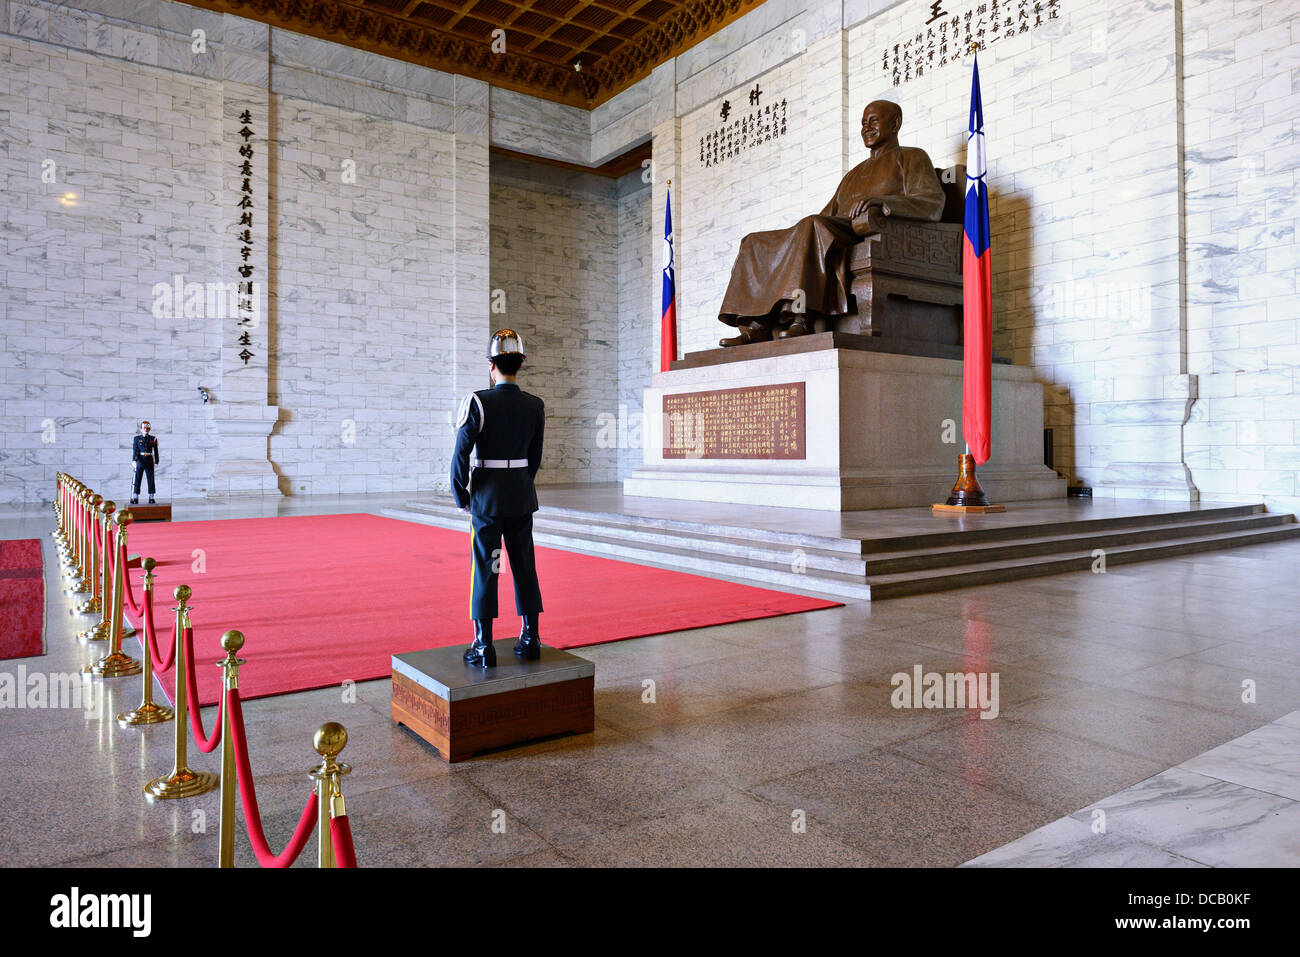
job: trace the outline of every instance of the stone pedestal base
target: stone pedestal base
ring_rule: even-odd
[[[448,763],[463,760],[482,751],[567,732],[588,733],[594,730],[594,664],[574,655],[544,647],[540,661],[521,661],[512,655],[513,639],[495,642],[498,666],[485,669],[473,668],[462,662],[463,646],[426,650],[392,656],[392,718],[430,743]]]
[[[828,347],[818,351],[792,352],[656,374],[644,395],[644,464],[624,481],[624,495],[843,511],[931,505],[948,497],[961,444],[962,362],[952,359],[928,358]],[[777,459],[664,457],[666,431],[681,427],[680,421],[664,420],[664,395],[796,383],[804,384],[803,457]],[[979,468],[980,483],[995,502],[1065,497],[1065,482],[1043,464],[1043,386],[1034,382],[1029,368],[995,364],[993,370],[992,458]],[[744,447],[744,435],[726,440]]]
[[[212,420],[218,432],[220,442],[217,452],[217,458],[208,492],[212,496],[250,494],[279,494],[278,478],[269,460],[269,435],[278,420],[279,408],[248,402],[216,403],[210,407]]]

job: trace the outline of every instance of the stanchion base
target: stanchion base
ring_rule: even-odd
[[[166,776],[148,782],[143,788],[146,799],[151,803],[160,800],[180,799],[194,797],[211,792],[219,786],[219,777],[214,773],[193,771],[187,768],[181,768]]]
[[[102,605],[99,596],[95,597],[82,602],[81,604],[69,610],[70,615],[98,614],[103,612]]]
[[[931,507],[933,512],[942,513],[967,514],[984,514],[1006,512],[1005,506],[999,504],[979,505],[965,505],[933,504]]]
[[[175,713],[172,708],[154,703],[148,703],[126,712],[117,715],[116,720],[122,727],[154,724],[174,720]]]
[[[122,652],[118,651],[106,655],[94,663],[83,667],[83,673],[103,678],[113,678],[140,674],[143,668],[141,663]]]
[[[90,642],[103,641],[108,639],[110,632],[110,625],[102,620],[92,628],[83,631],[78,634],[78,640],[85,642]]]
[[[64,593],[68,595],[83,594],[91,591],[91,584],[88,579],[79,577],[74,577],[69,579],[68,583],[64,589]]]

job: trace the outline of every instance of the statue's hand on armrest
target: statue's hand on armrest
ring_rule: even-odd
[[[855,207],[851,216],[853,231],[860,236],[864,236],[880,232],[883,227],[883,220],[886,214],[882,202],[878,197],[859,202]]]

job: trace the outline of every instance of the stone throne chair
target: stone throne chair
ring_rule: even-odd
[[[935,168],[946,198],[940,223],[883,218],[880,232],[867,234],[849,253],[849,271],[857,312],[827,323],[827,330],[897,341],[958,346],[963,344],[962,283],[962,244],[966,167],[958,164],[947,171]]]

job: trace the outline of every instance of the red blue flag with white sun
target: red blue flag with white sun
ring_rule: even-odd
[[[675,289],[672,224],[671,217],[671,191],[669,187],[666,198],[663,270],[661,301],[662,310],[661,319],[661,355],[660,372],[669,371],[671,362],[677,359],[675,300]]]
[[[973,72],[967,151],[967,173],[964,218],[963,265],[964,340],[963,436],[977,464],[982,464],[989,458],[991,441],[992,318],[989,206],[986,179],[987,170],[981,94],[977,58]]]

